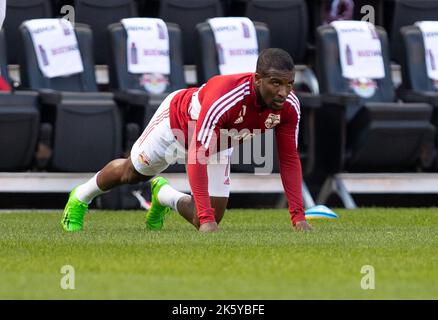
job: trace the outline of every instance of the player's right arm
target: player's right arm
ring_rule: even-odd
[[[198,96],[199,100],[199,114],[197,114],[196,128],[191,138],[189,143],[187,167],[187,172],[195,203],[200,224],[200,232],[204,229],[203,224],[207,224],[211,225],[215,220],[214,210],[211,206],[208,190],[208,183],[207,164],[209,155],[217,150],[218,139],[220,135],[220,129],[223,128],[229,119],[230,110],[242,100],[249,88],[249,82],[239,84],[235,84],[223,77],[215,77],[209,81],[205,87],[201,90]]]

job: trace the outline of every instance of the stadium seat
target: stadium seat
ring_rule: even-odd
[[[37,94],[32,92],[0,92],[0,149],[3,150],[0,160],[0,171],[13,171],[30,169],[30,166],[34,157],[39,131],[39,112],[37,104]],[[0,30],[0,71],[3,78],[9,82],[6,59],[6,49],[4,32]]]
[[[343,77],[339,56],[338,38],[337,33],[332,26],[322,26],[317,29],[317,73],[321,90],[322,106],[316,113],[316,167],[329,173],[336,173],[342,171],[356,172],[409,171],[417,170],[421,162],[428,162],[433,151],[433,141],[435,133],[435,128],[431,123],[432,108],[429,104],[421,103],[402,103],[396,98],[391,77],[387,37],[385,31],[381,28],[376,28],[378,36],[381,42],[385,77],[381,79],[376,79],[375,93],[368,98],[359,97],[349,85],[349,80]]]
[[[197,24],[203,22],[209,18],[218,17],[223,15],[223,12],[221,4],[219,0],[161,0],[160,5],[159,17],[165,21],[175,23],[179,25],[182,33],[183,53],[184,64],[189,65],[195,64],[195,58],[193,54],[194,47],[196,46],[195,37],[195,28]]]
[[[76,22],[87,24],[91,27],[94,38],[94,59],[96,64],[108,64],[109,47],[108,44],[109,41],[107,29],[108,25],[118,22],[123,18],[134,17],[138,16],[137,6],[135,0],[75,0],[75,8]]]
[[[158,16],[159,8],[160,4],[160,0],[136,0],[139,14],[139,16],[144,17],[152,17],[157,18]]]
[[[179,28],[176,24],[167,23],[169,37],[171,72],[169,76],[169,84],[164,93],[156,95],[146,93],[145,88],[140,83],[141,74],[133,74],[128,72],[126,47],[127,35],[126,31],[121,23],[116,23],[109,26],[111,53],[109,61],[110,81],[110,86],[112,90],[126,92],[126,103],[135,104],[137,97],[146,95],[150,96],[150,104],[152,109],[157,108],[161,102],[169,93],[186,87],[182,57],[182,52],[181,33]],[[145,122],[140,123],[142,127],[147,123],[152,115],[143,118]],[[123,94],[119,96],[123,99]]]
[[[63,6],[73,6],[74,8],[74,0],[52,0],[54,11],[54,16],[62,16],[61,10]]]
[[[307,6],[305,0],[244,0],[247,2],[245,15],[253,21],[263,22],[266,23],[270,32],[270,46],[281,48],[288,52],[292,57],[297,66],[296,83],[295,87],[297,91],[310,92],[317,95],[319,91],[317,80],[312,68],[314,61],[314,49],[309,44],[308,19],[309,21]]]
[[[305,174],[312,170],[313,162],[313,109],[319,107],[319,97],[310,93],[296,92],[299,98],[302,106],[303,120],[300,124],[300,133],[299,146]],[[205,22],[197,25],[197,37],[199,62],[197,66],[198,78],[201,82],[205,82],[214,75],[220,74],[219,70],[217,53],[214,36],[209,23]],[[264,133],[261,137],[257,137],[250,141],[244,143],[239,146],[239,150],[233,151],[233,162],[240,162],[231,166],[232,171],[237,172],[254,172],[254,169],[263,167],[266,163],[258,163],[252,158],[252,164],[243,164],[243,156],[248,153],[243,150],[250,150],[249,144],[256,145],[260,142],[262,147],[260,156],[263,158],[268,156],[269,149],[265,149],[265,136]],[[270,32],[265,23],[255,22],[254,23],[256,29],[259,51],[270,47]],[[279,172],[275,140],[272,148],[273,156],[273,172]]]
[[[408,26],[413,24],[417,21],[438,20],[438,1],[422,0],[398,0],[394,2],[394,10],[392,24],[390,33],[391,53],[391,59],[397,63],[400,63],[400,54],[402,50],[402,42],[400,30],[403,26]]]
[[[162,94],[152,94],[147,92],[141,82],[142,74],[128,73],[126,44],[127,42],[127,33],[121,23],[115,23],[108,27],[110,34],[111,55],[109,63],[110,77],[110,87],[116,92],[115,96],[118,103],[125,106],[131,110],[129,122],[135,122],[142,130],[148,123],[161,103],[168,94],[176,90],[181,89],[186,87],[182,57],[182,48],[181,33],[178,25],[170,23],[166,23],[168,30],[169,37],[170,61],[170,67],[169,84],[166,89]],[[173,166],[166,171],[177,172],[184,172],[184,166]],[[140,136],[141,130],[137,136]]]
[[[1,91],[0,96],[0,147],[3,151],[0,160],[0,171],[10,171],[27,170],[29,169],[35,154],[39,132],[39,126],[40,122],[39,111],[37,105],[37,94],[30,92],[5,93]]]
[[[224,16],[235,16],[240,17],[238,16],[243,16],[245,11],[247,0],[221,0],[222,5],[224,14]]]
[[[3,26],[5,30],[8,57],[7,62],[9,64],[18,64],[18,56],[20,49],[19,45],[20,43],[18,33],[18,29],[22,22],[26,20],[41,18],[52,18],[52,8],[50,0],[15,0],[11,1],[7,1],[6,16]]]
[[[271,46],[281,48],[287,51],[292,57],[296,64],[308,64],[307,55],[308,19],[307,7],[304,0],[248,0],[246,8],[245,15],[253,21],[257,21],[266,23],[270,31]]]
[[[411,26],[406,26],[401,29],[402,40],[400,58],[402,70],[402,84],[400,88],[400,97],[407,102],[423,102],[431,104],[433,108],[432,123],[438,128],[438,89],[434,81],[428,77],[425,56],[425,50],[422,33],[418,26],[413,25]],[[434,170],[438,169],[438,160],[436,157],[433,166]],[[435,145],[438,149],[438,135],[435,138]]]
[[[59,171],[76,172],[92,172],[100,169],[112,159],[120,157],[122,152],[122,140],[121,117],[117,105],[113,102],[113,94],[97,92],[92,51],[92,32],[86,25],[75,24],[75,30],[84,69],[82,73],[73,74],[69,76],[49,78],[44,77],[39,68],[32,40],[29,31],[23,24],[20,28],[20,33],[25,50],[22,58],[20,72],[23,86],[31,90],[39,91],[39,98],[42,105],[42,121],[53,126],[53,155],[51,161],[51,169]]]
[[[296,65],[296,76],[294,88],[300,99],[303,109],[302,121],[300,127],[299,147],[301,156],[303,161],[303,170],[304,174],[310,173],[313,168],[313,159],[314,151],[313,138],[314,108],[319,106],[319,98],[315,96],[319,94],[318,82],[312,68],[314,58],[312,49],[308,44],[309,39],[308,24],[309,19],[307,5],[305,0],[246,0],[245,16],[249,17],[252,20],[266,23],[270,32],[270,46],[285,49],[292,57]]]
[[[208,22],[203,22],[196,25],[196,34],[195,43],[197,44],[195,49],[198,57],[196,66],[197,72],[197,78],[199,83],[204,83],[213,76],[220,74],[216,46],[213,32]],[[270,47],[270,32],[265,23],[253,22],[256,29],[259,51]]]

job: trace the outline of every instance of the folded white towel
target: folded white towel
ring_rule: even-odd
[[[170,74],[169,39],[167,27],[162,19],[150,18],[129,18],[120,20],[127,31],[127,54],[128,72],[136,74],[153,73],[157,73],[166,75]]]
[[[83,65],[76,36],[73,27],[69,21],[65,19],[36,19],[25,21],[24,25],[30,32],[37,58],[39,67],[45,77],[50,78],[69,75],[83,72]]]
[[[428,77],[434,80],[438,80],[438,21],[421,21],[415,23],[420,29],[423,35],[423,38],[425,50],[425,57]]]
[[[0,30],[2,27],[3,23],[5,19],[6,11],[6,0],[0,0]]]
[[[335,21],[330,24],[337,30],[340,54],[340,59],[343,77],[350,79],[367,78],[374,79],[385,78],[385,73],[382,52],[381,43],[376,32],[374,25],[365,21]]]
[[[247,72],[254,72],[256,68],[256,64],[258,56],[258,45],[255,28],[253,22],[249,19],[245,17],[226,17],[222,18],[213,18],[208,20],[214,34],[219,61],[219,70],[221,75]]]

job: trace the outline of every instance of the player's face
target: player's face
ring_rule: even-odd
[[[259,97],[262,101],[265,106],[270,108],[274,110],[278,110],[282,109],[288,95],[292,89],[295,77],[294,71],[285,71],[270,69],[263,74],[256,73],[255,78],[255,84]]]

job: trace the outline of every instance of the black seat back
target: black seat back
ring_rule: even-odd
[[[17,93],[1,92],[0,95],[0,150],[2,150],[0,154],[0,171],[12,171],[29,169],[34,157],[38,136],[40,120],[40,116],[37,106],[37,95],[30,92]],[[6,45],[4,32],[0,29],[0,68],[2,77],[9,82],[6,59]]]
[[[97,91],[92,49],[92,33],[89,27],[85,25],[75,23],[75,31],[83,64],[84,72],[64,77],[45,78],[39,67],[31,36],[28,30],[24,25],[20,26],[19,31],[22,39],[21,39],[24,49],[20,58],[20,76],[23,87],[35,90],[36,89],[47,88],[62,91],[87,92],[92,92]]]
[[[212,30],[208,22],[204,22],[196,25],[197,37],[197,41],[196,39],[198,53],[197,74],[198,83],[203,83],[213,76],[220,74],[215,38]],[[270,32],[265,23],[254,22],[255,28],[256,30],[259,52],[264,49],[270,47]]]
[[[425,50],[422,32],[418,26],[413,25],[411,26],[406,26],[401,29],[402,41],[400,56],[402,75],[402,83],[401,88],[416,91],[438,91],[438,88],[433,85],[434,81],[428,77],[425,56]]]
[[[321,93],[335,94],[342,93],[355,93],[349,84],[349,79],[343,78],[339,54],[338,38],[336,30],[331,26],[320,26],[317,30],[317,52],[322,53],[317,55],[317,60],[316,69]],[[385,73],[385,77],[381,79],[375,79],[377,86],[375,93],[371,98],[362,98],[364,102],[394,102],[395,96],[391,74],[389,58],[387,35],[383,28],[376,27],[379,38],[381,42],[383,60]]]
[[[131,116],[140,128],[144,128],[149,122],[161,103],[169,93],[186,87],[184,72],[184,66],[182,56],[182,44],[181,33],[178,25],[171,23],[166,23],[168,31],[169,39],[170,73],[167,77],[169,82],[164,92],[160,94],[154,94],[148,93],[150,99],[144,109],[142,108],[133,108],[132,111],[135,109]],[[133,74],[128,71],[127,56],[127,33],[122,23],[115,23],[108,27],[110,35],[111,55],[109,63],[110,77],[110,85],[112,89],[123,91],[136,90],[147,91],[141,80],[144,74]],[[184,165],[173,165],[166,171],[179,172],[185,172]]]
[[[8,71],[7,64],[7,56],[6,43],[4,29],[0,30],[0,72],[2,77],[8,82],[10,81]]]
[[[52,9],[50,0],[7,0],[6,17],[3,26],[6,33],[6,41],[8,49],[8,64],[18,64],[18,55],[21,48],[19,45],[19,40],[18,29],[22,22],[26,20],[42,18],[52,18]]]
[[[59,171],[78,172],[92,172],[97,170],[113,159],[121,156],[122,142],[121,116],[111,94],[97,92],[92,50],[92,33],[88,26],[75,23],[75,30],[84,69],[82,73],[63,77],[45,78],[39,68],[30,33],[24,25],[20,26],[20,31],[25,49],[25,55],[20,70],[23,85],[33,90],[44,89],[50,89],[63,92],[60,100],[52,101],[47,101],[43,98],[42,114],[43,120],[49,122],[53,129],[53,154],[51,160],[51,169]],[[46,104],[52,107],[47,108]]]
[[[430,78],[429,79],[426,62],[425,48],[422,31],[419,27],[415,25],[407,26],[401,28],[402,49],[400,53],[400,60],[403,79],[400,92],[402,97],[408,101],[429,101],[434,107],[432,117],[432,123],[438,127],[438,111],[437,107],[438,101],[438,82]],[[435,142],[436,150],[438,150],[438,135],[435,135]],[[438,157],[434,165],[434,169],[438,170]]]
[[[107,29],[108,25],[118,22],[124,18],[134,17],[138,16],[138,11],[134,0],[75,0],[75,6],[76,22],[87,24],[90,26],[94,36],[94,58],[96,64],[108,64],[109,46],[109,39]]]
[[[121,23],[116,23],[109,26],[111,50],[111,57],[109,62],[110,74],[110,84],[113,89],[125,90],[134,89],[144,90],[144,88],[140,82],[141,74],[133,74],[128,72],[126,42],[127,44],[127,34],[125,29]],[[186,87],[184,75],[184,68],[182,58],[182,50],[181,33],[179,27],[174,24],[167,23],[169,38],[170,71],[169,80],[169,85],[166,90],[167,93]]]
[[[175,23],[179,25],[182,33],[183,49],[184,55],[183,53],[184,64],[195,64],[195,59],[193,53],[193,49],[196,45],[195,38],[195,30],[197,24],[203,22],[209,18],[217,17],[223,15],[223,12],[221,4],[219,0],[161,0],[160,7],[159,17],[165,21]]]
[[[385,77],[381,79],[375,79],[377,86],[374,95],[369,98],[362,98],[358,101],[348,100],[324,104],[317,113],[316,122],[317,133],[316,156],[317,166],[325,167],[328,171],[335,172],[339,170],[356,171],[387,171],[412,170],[420,163],[430,165],[433,158],[433,140],[435,129],[431,122],[432,109],[430,105],[421,103],[411,104],[404,104],[395,102],[395,91],[393,87],[389,65],[388,43],[385,31],[377,26],[377,32],[381,43]],[[349,85],[349,80],[343,77],[339,56],[339,48],[336,30],[331,26],[320,26],[317,31],[317,73],[322,94],[338,95],[345,94],[355,95],[353,89]],[[332,104],[342,104],[342,108],[335,108]]]
[[[400,62],[400,53],[402,49],[401,43],[402,39],[401,38],[400,29],[404,26],[413,25],[416,21],[433,20],[438,20],[438,1],[424,0],[397,0],[395,3],[393,18],[390,35],[391,41],[391,56],[392,60],[398,63]]]
[[[264,22],[267,24],[271,34],[271,46],[281,48],[287,51],[292,57],[297,64],[302,64],[306,59],[306,52],[308,28],[308,16],[306,4],[304,0],[249,0],[247,4],[245,16],[254,21]]]
[[[0,92],[0,149],[2,150],[0,158],[0,171],[12,171],[28,169],[34,157],[38,136],[40,120],[39,112],[37,106],[37,95],[32,93],[14,94]]]
[[[118,109],[112,100],[106,99],[83,100],[75,99],[64,99],[62,103],[57,106],[57,112],[54,130],[53,152],[52,165],[53,169],[58,171],[77,172],[91,172],[99,170],[110,161],[121,156],[122,152],[122,127],[120,114]]]

